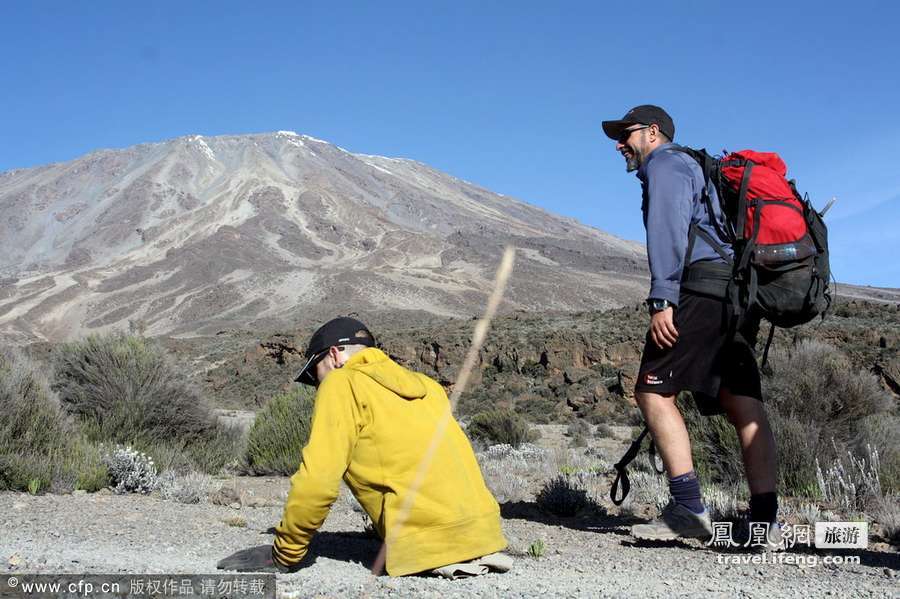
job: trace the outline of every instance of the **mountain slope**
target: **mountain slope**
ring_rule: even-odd
[[[205,334],[228,326],[278,326],[320,319],[342,312],[467,316],[479,313],[504,244],[512,243],[521,248],[505,309],[576,310],[610,307],[640,298],[646,288],[644,248],[452,177],[411,160],[354,154],[320,140],[286,131],[271,134],[211,137],[192,136],[119,150],[97,151],[74,161],[0,173],[0,334],[7,338],[54,340],[139,322],[151,334]]]

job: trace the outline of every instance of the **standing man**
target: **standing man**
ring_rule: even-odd
[[[750,521],[774,524],[777,514],[775,441],[761,401],[760,379],[753,348],[759,323],[757,318],[749,317],[739,331],[734,331],[732,304],[725,299],[731,269],[725,261],[733,256],[731,245],[716,232],[724,230],[724,220],[714,186],[709,187],[711,203],[704,203],[705,181],[699,164],[674,144],[675,127],[672,118],[659,106],[642,105],[629,110],[622,119],[602,122],[604,133],[616,142],[616,149],[625,159],[627,172],[636,171],[642,186],[642,211],[646,232],[651,285],[648,301],[650,323],[635,389],[636,399],[667,471],[672,500],[656,521],[632,527],[634,537],[651,540],[668,540],[680,537],[706,537],[712,534],[710,519],[702,501],[699,482],[693,468],[689,435],[674,398],[681,391],[691,391],[702,415],[725,413],[738,434],[750,493]],[[777,527],[771,527],[773,542]]]
[[[219,568],[247,571],[291,571],[300,567],[314,533],[323,524],[343,480],[370,517],[379,536],[386,540],[386,568],[388,575],[397,576],[430,571],[448,577],[509,570],[512,559],[497,552],[508,546],[501,529],[499,506],[485,484],[474,453],[465,434],[449,413],[451,406],[442,387],[428,376],[405,369],[375,347],[375,339],[361,321],[341,316],[324,324],[311,337],[306,353],[307,361],[295,381],[317,387],[309,440],[298,459],[300,469],[291,477],[291,487],[273,544],[240,551],[219,563]],[[439,425],[447,417],[450,424],[443,430]]]

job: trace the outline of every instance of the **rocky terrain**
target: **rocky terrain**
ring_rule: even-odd
[[[646,308],[636,304],[615,310],[572,313],[537,313],[517,312],[496,318],[482,351],[479,365],[459,408],[463,414],[482,406],[507,403],[540,422],[553,422],[573,414],[599,421],[627,417],[627,410],[618,399],[630,396],[646,331]],[[288,389],[293,383],[293,376],[302,365],[305,345],[315,325],[278,331],[222,330],[218,335],[159,339],[200,381],[211,401],[221,408],[256,410],[278,391]],[[872,372],[900,399],[900,303],[874,302],[839,297],[827,319],[788,330],[777,329],[771,352],[786,352],[801,338],[824,340],[847,354],[856,368]],[[399,362],[430,375],[451,389],[470,342],[473,324],[471,319],[454,319],[413,325],[361,313],[385,350]],[[49,355],[53,344],[37,344],[31,348],[39,357]],[[760,336],[760,350],[769,328],[766,324]]]
[[[739,560],[752,557],[747,551],[713,549],[698,541],[648,543],[635,541],[629,534],[630,525],[644,520],[654,512],[652,506],[634,506],[621,511],[605,500],[609,479],[604,475],[591,492],[602,504],[568,518],[546,514],[534,503],[533,488],[525,479],[520,497],[505,497],[486,456],[479,455],[487,477],[502,505],[503,526],[515,564],[512,572],[454,581],[420,576],[397,578],[371,576],[370,569],[381,542],[366,532],[358,506],[345,489],[313,543],[304,568],[294,574],[278,575],[278,597],[515,597],[560,596],[665,597],[702,595],[706,597],[896,597],[900,588],[900,559],[890,547],[873,539],[868,550],[830,554],[817,551],[789,551],[793,563],[744,563]],[[289,482],[284,478],[234,478],[216,479],[208,499],[190,506],[153,495],[115,495],[108,492],[62,496],[0,492],[0,569],[9,574],[40,573],[215,573],[217,560],[239,549],[271,543],[270,528],[279,521]],[[552,457],[536,467],[537,479],[560,466],[560,427],[543,427],[541,443]],[[612,438],[592,442],[591,464],[602,463],[621,451],[622,439]],[[527,549],[538,539],[544,543],[544,553],[536,558]],[[841,560],[852,554],[860,557],[859,563],[826,563],[826,557]]]
[[[462,181],[413,160],[350,153],[327,142],[286,131],[270,134],[212,137],[191,136],[118,150],[101,150],[70,162],[0,173],[0,335],[9,341],[58,340],[130,325],[153,335],[213,333],[227,327],[269,328],[311,322],[336,312],[363,311],[397,315],[401,318],[464,317],[480,311],[504,245],[518,246],[518,262],[504,309],[579,310],[617,306],[640,298],[646,286],[643,247]]]

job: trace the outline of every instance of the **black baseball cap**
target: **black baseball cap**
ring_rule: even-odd
[[[619,120],[602,121],[602,125],[605,135],[614,140],[618,140],[624,130],[629,127],[637,124],[648,125],[656,124],[661,132],[668,137],[671,142],[675,140],[675,128],[673,120],[665,110],[655,105],[640,105],[631,109]]]
[[[360,321],[350,317],[338,317],[322,325],[311,337],[305,354],[307,361],[294,381],[317,387],[318,382],[315,372],[316,365],[326,354],[332,346],[353,345],[363,345],[372,348],[375,344],[375,340],[368,328]]]

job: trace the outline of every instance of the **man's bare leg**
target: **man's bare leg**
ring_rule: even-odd
[[[740,442],[747,481],[751,495],[774,492],[776,488],[776,447],[774,437],[762,402],[752,397],[731,394],[728,390],[723,388],[720,392],[719,398],[729,420],[734,426]]]
[[[719,393],[720,402],[737,433],[741,446],[746,478],[750,492],[750,522],[777,523],[778,502],[776,492],[777,474],[777,455],[774,437],[762,402],[752,397],[735,395],[724,388]],[[776,524],[767,529],[767,538],[769,542],[764,550],[777,549],[781,543],[780,527]]]
[[[632,527],[632,535],[638,539],[655,540],[670,540],[682,537],[695,537],[706,538],[712,533],[710,519],[702,504],[699,482],[694,474],[689,436],[682,416],[675,403],[675,395],[663,395],[645,392],[636,392],[636,399],[650,430],[669,477],[669,486],[673,501],[665,508],[659,518],[645,524],[639,524]]]
[[[693,470],[690,441],[687,429],[682,416],[675,403],[675,395],[663,395],[646,392],[636,392],[636,400],[647,424],[658,452],[662,459],[669,477],[673,478],[687,473]]]

